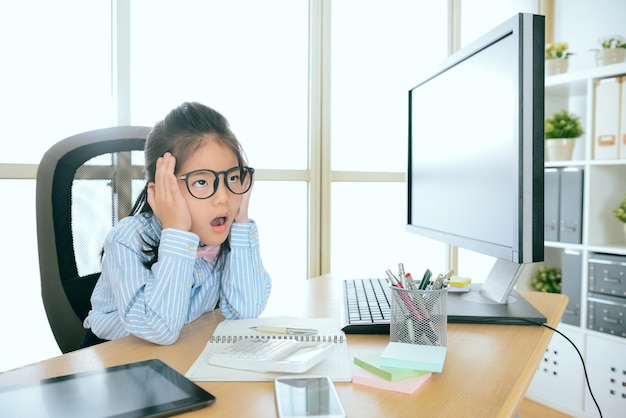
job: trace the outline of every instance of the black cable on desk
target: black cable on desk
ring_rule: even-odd
[[[591,387],[586,367],[584,359],[580,351],[573,341],[563,333],[557,329],[550,326],[544,323],[543,324],[537,323],[533,321],[527,321],[537,325],[541,325],[559,334],[569,342],[573,346],[577,353],[581,361],[587,387],[601,418],[603,417],[603,415],[599,405],[591,388]]]

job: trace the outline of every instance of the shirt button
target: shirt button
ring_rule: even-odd
[[[250,236],[251,240],[254,241],[257,239],[257,233],[252,233]]]
[[[185,289],[188,290],[191,288],[191,285],[188,283],[185,284]]]
[[[190,244],[187,247],[188,251],[191,252],[197,251],[196,247],[194,245]]]

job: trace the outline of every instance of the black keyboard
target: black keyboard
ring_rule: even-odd
[[[365,279],[353,279],[345,280],[343,284],[343,309],[345,310],[342,314],[342,330],[348,334],[389,334],[391,313],[389,284],[387,278],[367,278]]]
[[[390,334],[391,303],[390,298],[390,286],[387,278],[367,278],[365,279],[350,279],[343,282],[343,293],[340,308],[341,329],[347,334]],[[541,324],[546,321],[545,317],[520,295],[514,289],[512,293],[517,303],[499,304],[476,303],[462,298],[463,293],[449,293],[447,303],[447,323],[462,323],[524,325]],[[472,291],[478,292],[478,287],[474,287]]]

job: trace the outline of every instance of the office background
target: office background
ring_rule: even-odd
[[[375,276],[402,260],[412,270],[447,268],[448,247],[404,233],[404,183],[406,128],[406,93],[430,66],[516,12],[553,12],[553,34],[555,41],[567,41],[577,54],[571,58],[570,69],[590,67],[598,38],[623,31],[624,6],[620,0],[552,0],[541,1],[451,0],[447,2],[334,0],[204,1],[102,0],[93,2],[36,0],[0,4],[0,44],[4,63],[0,68],[0,106],[3,152],[0,158],[0,190],[3,202],[0,212],[0,260],[3,270],[0,276],[0,371],[61,354],[49,329],[41,301],[36,243],[35,198],[36,167],[45,150],[57,141],[76,133],[113,125],[151,125],[184,100],[198,100],[226,114],[259,174],[250,211],[260,225],[264,261],[278,286],[327,272],[342,276]],[[477,278],[491,267],[492,260],[462,251],[458,252],[459,273]]]

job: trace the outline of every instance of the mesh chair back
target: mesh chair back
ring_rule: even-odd
[[[38,243],[42,296],[47,316],[57,343],[64,353],[77,348],[85,332],[82,323],[90,308],[90,297],[100,273],[100,256],[105,237],[113,225],[120,219],[129,214],[133,203],[145,183],[143,171],[143,150],[150,127],[112,127],[83,133],[64,139],[49,149],[43,157],[38,169],[36,195]]]

